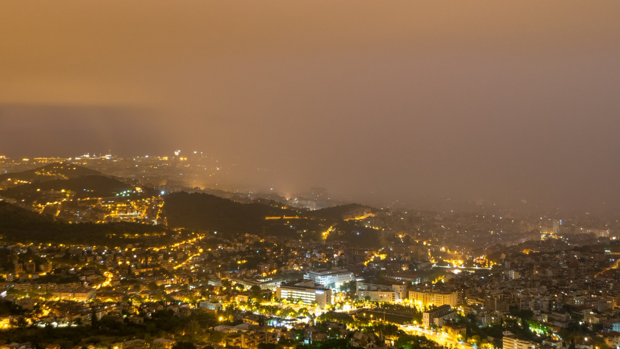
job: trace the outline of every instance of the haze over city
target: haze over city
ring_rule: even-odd
[[[0,2],[0,349],[620,349],[620,20],[620,1],[536,0],[309,0],[98,0],[6,0]]]
[[[416,205],[449,200],[497,203],[512,207],[575,208],[583,211],[618,208],[620,129],[620,27],[618,2],[521,1],[512,3],[493,1],[408,1],[380,2],[354,1],[265,1],[251,5],[238,2],[194,1],[179,6],[175,1],[122,1],[4,2],[0,14],[0,100],[0,154],[13,157],[72,156],[88,153],[134,156],[171,154],[173,150],[202,151],[226,164],[241,166],[233,184],[290,193],[323,186],[336,196],[366,203]],[[267,169],[258,177],[254,169]]]

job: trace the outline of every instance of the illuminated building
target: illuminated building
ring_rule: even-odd
[[[318,271],[309,271],[304,275],[304,279],[312,280],[318,284],[328,287],[335,288],[339,288],[343,283],[356,280],[353,273],[345,269],[330,269],[332,270]]]
[[[331,294],[331,290],[323,287],[311,286],[309,282],[304,282],[294,285],[282,285],[277,288],[276,294],[279,299],[286,299],[294,301],[299,300],[303,303],[308,305],[316,302],[321,308],[325,308],[328,305],[332,304]]]
[[[406,291],[407,290],[406,285],[402,285],[396,284],[391,286],[366,283],[362,282],[357,282],[357,288],[356,286],[357,294],[358,298],[363,299],[367,298],[371,301],[374,302],[378,301],[383,302],[395,302],[399,300],[405,299],[407,294]]]
[[[451,305],[443,305],[431,310],[423,313],[423,322],[424,326],[428,327],[432,324],[439,326],[443,326],[444,319],[449,318],[456,318],[456,312],[452,310]]]
[[[83,287],[78,288],[67,288],[59,289],[52,291],[52,296],[61,300],[71,300],[79,302],[87,302],[95,298],[96,290],[91,288]]]
[[[503,338],[503,348],[506,349],[528,349],[535,348],[535,344],[534,343],[530,341],[522,340],[518,339],[511,335],[504,335]]]
[[[420,303],[422,305],[427,305],[431,304],[437,306],[445,305],[449,305],[453,307],[456,307],[458,303],[458,292],[445,293],[435,292],[428,292],[416,290],[410,290],[409,293],[409,299],[416,303]]]
[[[282,282],[282,279],[270,279],[272,278],[264,279],[260,279],[254,280],[238,278],[231,278],[231,281],[237,284],[243,285],[245,289],[249,289],[253,286],[257,286],[264,290],[268,290],[275,291]]]

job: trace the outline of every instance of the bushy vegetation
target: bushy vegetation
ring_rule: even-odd
[[[23,327],[0,331],[0,340],[10,343],[15,342],[21,343],[30,341],[34,346],[43,347],[47,344],[56,343],[65,348],[69,348],[78,345],[85,345],[92,344],[98,347],[108,346],[113,343],[121,341],[127,338],[140,338],[149,341],[158,337],[175,336],[179,342],[187,342],[194,343],[208,339],[212,328],[218,324],[215,314],[204,311],[194,311],[189,317],[179,317],[174,315],[172,311],[162,310],[153,314],[152,319],[146,321],[142,324],[136,324],[126,320],[122,320],[111,317],[104,317],[100,320],[93,321],[91,326],[87,324],[77,327],[55,328]]]

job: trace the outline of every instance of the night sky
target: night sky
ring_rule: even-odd
[[[177,149],[206,151],[224,161],[271,169],[273,186],[286,193],[321,185],[337,195],[367,201],[416,203],[423,199],[486,200],[518,205],[522,200],[552,207],[599,208],[619,204],[620,194],[620,2],[548,0],[490,1],[315,1],[108,1],[4,1],[0,6],[0,154],[11,156],[73,156],[88,152],[112,152],[119,155],[169,154]]]

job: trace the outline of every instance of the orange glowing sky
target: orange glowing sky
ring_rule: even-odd
[[[206,150],[221,158],[273,169],[272,185],[291,191],[321,185],[336,193],[368,199],[415,201],[420,196],[544,201],[553,204],[600,204],[618,197],[620,165],[616,158],[620,149],[620,1],[521,0],[517,1],[398,1],[269,1],[104,1],[3,1],[0,7],[0,153],[12,156],[70,155],[113,148],[118,154],[161,153],[179,148]]]

